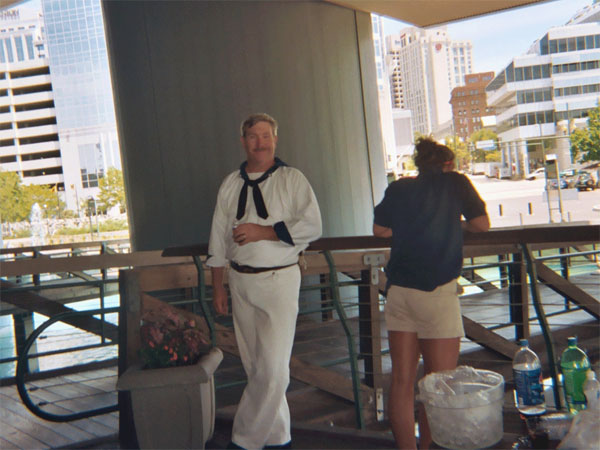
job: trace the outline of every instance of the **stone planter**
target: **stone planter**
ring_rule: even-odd
[[[141,449],[203,449],[207,440],[211,438],[214,428],[215,409],[214,374],[223,357],[221,350],[214,348],[195,365],[167,368],[142,370],[140,366],[132,366],[118,379],[117,389],[123,391],[127,390],[131,392],[132,407],[138,442]]]

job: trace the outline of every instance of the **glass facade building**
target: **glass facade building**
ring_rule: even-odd
[[[68,194],[67,205],[78,199],[97,196],[98,181],[109,167],[121,167],[111,82],[104,28],[101,0],[41,0],[47,49],[55,99],[56,115],[62,154],[65,161],[65,188]]]
[[[101,5],[99,0],[42,0],[46,36],[54,89],[58,123],[61,128],[75,128],[115,123],[115,117]]]

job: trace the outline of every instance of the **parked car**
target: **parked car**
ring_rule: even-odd
[[[558,189],[558,180],[556,179],[550,179],[548,182],[548,188],[551,189]],[[565,189],[569,188],[567,179],[561,176],[560,181],[560,187],[561,189]]]
[[[576,179],[575,186],[578,191],[586,190],[589,189],[593,191],[596,187],[594,180],[590,173],[586,172],[580,172]]]
[[[589,173],[584,171],[578,171],[574,169],[568,169],[560,172],[560,188],[563,189],[575,188],[577,180],[580,175],[589,175]],[[550,179],[547,186],[551,189],[557,189],[558,183],[556,179]]]
[[[545,176],[545,168],[541,167],[543,168],[539,168],[529,174],[526,179],[529,180],[534,180],[537,178],[544,178]]]

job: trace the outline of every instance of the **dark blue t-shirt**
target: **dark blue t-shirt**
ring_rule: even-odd
[[[463,261],[463,234],[461,226],[461,214],[467,221],[486,214],[485,205],[467,177],[457,172],[421,172],[416,178],[400,179],[390,184],[381,203],[375,207],[374,224],[393,229],[390,261],[386,268],[388,282],[395,285],[427,291],[432,291],[437,287],[446,283],[460,275]]]

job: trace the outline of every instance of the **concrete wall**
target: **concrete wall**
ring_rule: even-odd
[[[315,190],[323,215],[325,237],[370,234],[373,204],[381,200],[386,185],[379,119],[370,15],[318,1],[249,1],[229,2],[112,0],[103,3],[129,212],[133,248],[137,250],[160,249],[168,246],[207,242],[214,205],[219,185],[225,175],[238,168],[244,157],[239,141],[239,123],[251,112],[268,112],[280,122],[277,156],[304,172]]]

